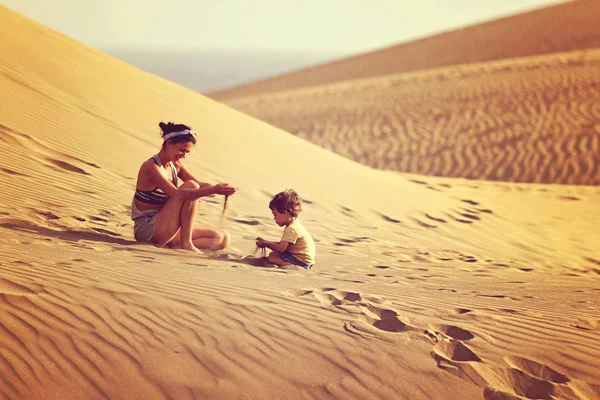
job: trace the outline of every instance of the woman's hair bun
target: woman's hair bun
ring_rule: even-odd
[[[161,122],[158,124],[162,131],[166,133],[166,129],[167,129],[173,126],[175,124],[171,122],[167,123]]]
[[[167,123],[161,122],[160,121],[159,126],[163,132],[163,136],[170,133],[185,130],[189,130],[190,129],[187,125],[181,124],[176,124],[172,122]]]

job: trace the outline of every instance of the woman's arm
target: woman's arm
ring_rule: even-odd
[[[229,195],[235,193],[235,188],[231,187],[226,184],[209,185],[195,189],[196,188],[177,188],[163,175],[159,166],[153,163],[148,166],[148,176],[167,196],[176,198],[182,200],[194,200],[206,196],[214,194]]]
[[[194,177],[187,169],[181,161],[177,161],[175,164],[176,168],[178,168],[178,177],[183,181],[190,181],[188,180],[194,181],[199,184],[200,188],[208,187],[211,186],[209,183],[203,182]]]

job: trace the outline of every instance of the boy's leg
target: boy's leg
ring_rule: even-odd
[[[268,255],[268,260],[269,262],[278,266],[291,265],[291,264],[282,259],[280,253],[273,251]]]
[[[289,263],[281,258],[281,254],[274,251],[273,251],[269,254],[268,261],[273,264],[274,264],[279,267],[283,267],[284,269],[301,270],[302,270],[302,268],[293,264]]]

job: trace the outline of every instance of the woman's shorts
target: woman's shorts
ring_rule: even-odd
[[[134,223],[134,235],[135,239],[139,242],[150,242],[156,230],[156,220],[158,216],[159,211],[158,209],[154,210],[154,209],[149,210],[141,211],[135,206],[135,200],[132,205],[132,215]]]
[[[302,267],[303,268],[308,270],[312,268],[312,264],[306,264],[297,259],[294,255],[287,251],[284,252],[279,256],[285,261],[291,264]]]

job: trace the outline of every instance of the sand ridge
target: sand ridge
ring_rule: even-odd
[[[600,23],[600,6],[596,0],[577,0],[538,9],[427,37],[413,41],[324,64],[298,70],[244,84],[207,93],[209,97],[225,102],[236,98],[351,80],[465,64],[476,63],[585,49],[598,48],[600,44],[597,28]]]
[[[169,398],[474,399],[541,398],[600,399],[600,309],[598,305],[600,275],[598,187],[522,184],[430,177],[373,170],[166,81],[141,72],[0,7],[0,169],[0,271],[0,398]],[[239,188],[221,222],[222,198],[202,198],[197,221],[226,228],[233,236],[231,249],[218,255],[201,256],[134,243],[129,210],[138,166],[158,149],[157,117],[190,123],[202,136],[201,142],[185,162],[211,183],[226,180]],[[301,220],[317,241],[317,265],[309,272],[255,267],[253,236],[276,238],[282,231],[273,222],[266,204],[277,191],[294,186],[305,201]],[[285,156],[290,148],[306,163],[303,172],[297,168],[297,159]]]
[[[519,182],[584,184],[597,186],[600,182],[599,156],[600,126],[600,110],[596,106],[600,50],[582,50],[572,52],[451,67],[428,71],[390,75],[233,99],[226,103],[237,109],[361,163],[377,168],[430,175]]]

